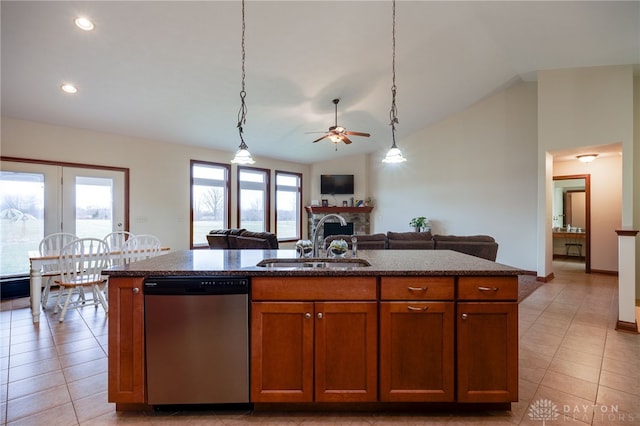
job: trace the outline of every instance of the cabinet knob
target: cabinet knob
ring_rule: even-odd
[[[319,319],[322,319],[323,317],[323,315],[320,311],[317,315],[318,320]]]
[[[134,293],[136,294],[140,292],[140,289],[138,288],[134,288],[132,289],[133,293]]]
[[[304,317],[306,318],[304,319],[309,319],[311,318],[311,314],[307,312],[308,313],[305,313]]]
[[[465,320],[469,317],[468,316],[466,313],[463,313],[461,316],[462,319]]]

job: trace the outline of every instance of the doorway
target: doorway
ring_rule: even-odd
[[[29,272],[29,251],[37,251],[41,239],[46,235],[58,232],[67,232],[82,237],[94,237],[101,238],[110,232],[118,230],[128,230],[128,169],[97,166],[22,160],[4,157],[0,165],[0,224],[3,236],[0,246],[2,254],[0,262],[0,278],[28,276]]]
[[[591,272],[591,237],[590,174],[579,175],[553,176],[553,183],[552,221],[553,233],[553,258],[568,259],[584,262],[584,269],[587,274]]]

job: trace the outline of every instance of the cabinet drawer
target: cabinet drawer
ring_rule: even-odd
[[[501,276],[499,277],[458,277],[458,300],[517,300],[518,292],[518,276]]]
[[[313,300],[377,300],[377,277],[254,277],[251,281],[251,300],[294,300],[298,301]]]
[[[453,300],[454,296],[454,277],[381,277],[381,300]]]

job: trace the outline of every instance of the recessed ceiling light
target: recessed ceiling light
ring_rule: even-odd
[[[77,27],[85,31],[90,31],[94,29],[95,27],[94,23],[89,19],[85,17],[79,17],[74,20]]]
[[[61,85],[61,90],[66,93],[70,94],[74,94],[77,93],[78,90],[76,86],[72,84],[68,83],[66,83]]]

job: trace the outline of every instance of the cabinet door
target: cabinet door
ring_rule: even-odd
[[[143,278],[114,277],[109,279],[108,296],[109,303],[108,322],[108,401],[118,403],[139,404],[145,403],[145,371],[144,348],[144,313]]]
[[[377,302],[315,302],[315,328],[316,338],[315,361],[316,372],[315,377],[315,400],[319,402],[368,402],[377,400]]]
[[[313,349],[314,307],[312,302],[252,302],[251,307],[251,402],[311,402],[313,398]]]
[[[458,303],[457,322],[458,402],[510,402],[518,400],[518,338],[517,303],[479,302]]]
[[[412,402],[435,401],[454,401],[454,302],[381,302],[380,308],[380,401],[395,401]]]

